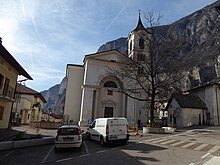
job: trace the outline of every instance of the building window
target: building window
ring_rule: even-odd
[[[141,38],[139,38],[139,47],[140,49],[144,49],[144,40]]]
[[[145,57],[144,54],[140,54],[142,53],[138,54],[138,56],[137,60],[140,61],[145,61]]]
[[[3,118],[4,107],[2,106],[0,106],[0,120],[4,119]]]
[[[207,120],[210,120],[211,118],[211,117],[210,113],[207,113]]]
[[[9,80],[6,76],[5,81],[3,92],[3,95],[7,96],[8,91],[9,87],[10,80]]]
[[[174,115],[170,114],[170,124],[172,121],[172,116]]]
[[[4,80],[4,77],[1,73],[0,75],[0,89],[2,89]]]
[[[104,83],[104,87],[106,87],[117,88],[117,84],[113,81],[108,81]]]
[[[132,51],[132,41],[130,41],[130,51]]]
[[[142,67],[138,67],[138,75],[143,75],[144,71],[144,68]]]
[[[108,89],[107,91],[107,95],[113,95],[113,90]]]

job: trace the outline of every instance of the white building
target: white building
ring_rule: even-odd
[[[131,58],[135,60],[141,60],[140,54],[142,56],[146,56],[146,50],[147,46],[142,45],[145,44],[140,36],[143,34],[148,34],[143,25],[139,16],[138,23],[136,27],[133,31],[129,33],[128,42],[128,57],[115,50],[108,51],[91,54],[85,56],[83,61],[83,65],[68,64],[66,71],[67,83],[66,96],[64,110],[64,118],[65,122],[72,123],[78,123],[82,126],[88,126],[88,122],[95,119],[99,117],[127,117],[130,126],[136,126],[137,124],[140,126],[146,125],[147,115],[147,104],[144,102],[140,102],[131,98],[120,92],[120,88],[119,84],[126,86],[126,82],[122,81],[124,80],[119,77],[113,76],[109,73],[109,68],[113,69],[117,69],[119,65],[118,61],[122,58]]]
[[[217,82],[209,83],[208,83],[204,85],[196,87],[188,91],[191,94],[198,95],[205,103],[207,107],[207,124],[210,125],[220,125],[220,84],[218,80],[213,80]]]
[[[207,123],[207,119],[206,115],[207,113],[207,109],[206,104],[202,101],[200,97],[196,95],[186,94],[180,94],[174,93],[176,94],[172,94],[171,98],[170,98],[166,108],[167,108],[168,112],[168,115],[167,122],[169,126],[173,126],[177,128],[181,128],[186,127],[197,125],[204,125]]]

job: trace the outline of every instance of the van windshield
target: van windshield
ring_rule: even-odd
[[[78,135],[78,128],[62,128],[60,129],[59,129],[58,133],[59,131],[59,135]]]

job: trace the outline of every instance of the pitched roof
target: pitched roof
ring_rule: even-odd
[[[33,95],[39,97],[45,104],[47,102],[43,96],[42,95],[42,94],[32,89],[20,84],[17,84],[16,91],[16,93],[22,94],[26,94]]]
[[[84,60],[89,58],[98,56],[103,55],[106,53],[115,53],[121,56],[122,57],[127,58],[129,57],[124,56],[122,53],[115,49],[113,50],[109,50],[95,53],[91,54],[85,55],[83,62],[84,62],[86,61]]]
[[[141,18],[139,13],[139,17],[138,22],[136,28],[131,32],[136,31],[142,30],[146,31],[146,30],[142,23]]]
[[[169,107],[169,105],[173,99],[173,98],[177,101],[181,108],[187,108],[202,109],[207,109],[207,107],[205,103],[203,102],[199,96],[195,95],[188,94],[174,93],[171,97],[168,103],[168,106],[166,107]]]
[[[0,42],[0,55],[13,67],[19,72],[19,75],[22,75],[27,78],[31,80],[33,80],[33,79],[23,68],[15,59],[6,49]]]
[[[90,57],[97,56],[105,53],[114,52],[123,56],[124,56],[122,53],[115,49],[111,50],[108,50],[94,53],[85,55],[85,58]]]

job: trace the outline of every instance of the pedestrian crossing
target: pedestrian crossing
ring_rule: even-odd
[[[145,140],[144,142],[151,144],[156,144],[165,145],[173,147],[179,147],[185,149],[190,149],[198,151],[201,151],[213,154],[219,154],[220,152],[220,145],[217,145],[205,143],[199,143],[187,141],[181,140],[172,139],[164,137],[160,138],[157,138]]]

